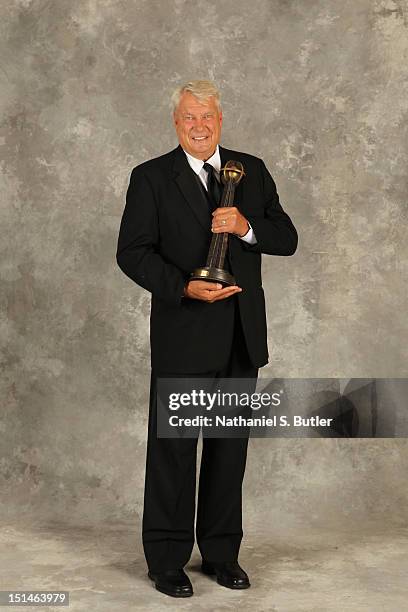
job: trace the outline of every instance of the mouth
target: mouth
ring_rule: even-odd
[[[202,136],[192,136],[191,139],[195,142],[200,143],[204,142],[209,139],[209,137],[208,135],[204,135]]]

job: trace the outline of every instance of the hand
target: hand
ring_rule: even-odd
[[[234,294],[242,291],[242,289],[236,285],[232,286],[228,286],[223,288],[221,284],[207,281],[195,280],[191,280],[185,287],[183,296],[204,301],[211,303],[220,300],[228,298]]]
[[[221,233],[226,232],[238,235],[238,236],[242,237],[249,231],[249,225],[247,220],[234,205],[231,207],[224,207],[218,208],[213,212],[212,229],[213,233]]]

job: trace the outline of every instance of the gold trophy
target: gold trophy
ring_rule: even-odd
[[[221,283],[226,286],[231,286],[236,284],[234,276],[224,269],[224,264],[228,246],[229,236],[227,232],[213,234],[205,267],[197,268],[191,273],[191,280],[204,280]],[[219,207],[229,207],[234,205],[234,196],[236,187],[245,174],[242,163],[238,161],[229,160],[221,170],[221,180],[224,185],[224,188]]]

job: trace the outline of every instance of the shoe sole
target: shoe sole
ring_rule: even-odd
[[[193,595],[193,592],[179,593],[170,592],[164,589],[160,588],[155,583],[155,588],[160,592],[169,596],[177,598],[184,598],[189,597]],[[148,572],[148,577],[153,581],[155,580]]]
[[[235,586],[225,583],[220,579],[217,576],[217,580],[216,578],[218,584],[227,588],[235,590],[241,590],[245,589],[250,588],[251,584],[250,583],[239,585],[235,585]],[[213,576],[217,574],[216,573],[215,570],[211,569],[212,570],[205,568],[204,570],[203,566],[201,569],[202,573],[209,576]]]

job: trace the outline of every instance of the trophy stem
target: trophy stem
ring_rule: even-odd
[[[206,263],[206,267],[214,267],[222,269],[224,266],[225,258],[228,245],[228,233],[224,232],[226,233],[216,234],[213,235]]]
[[[197,268],[192,274],[192,279],[207,280],[220,283],[231,286],[236,284],[235,278],[228,271],[224,269],[224,265],[227,247],[228,247],[228,232],[213,235],[205,268]]]

